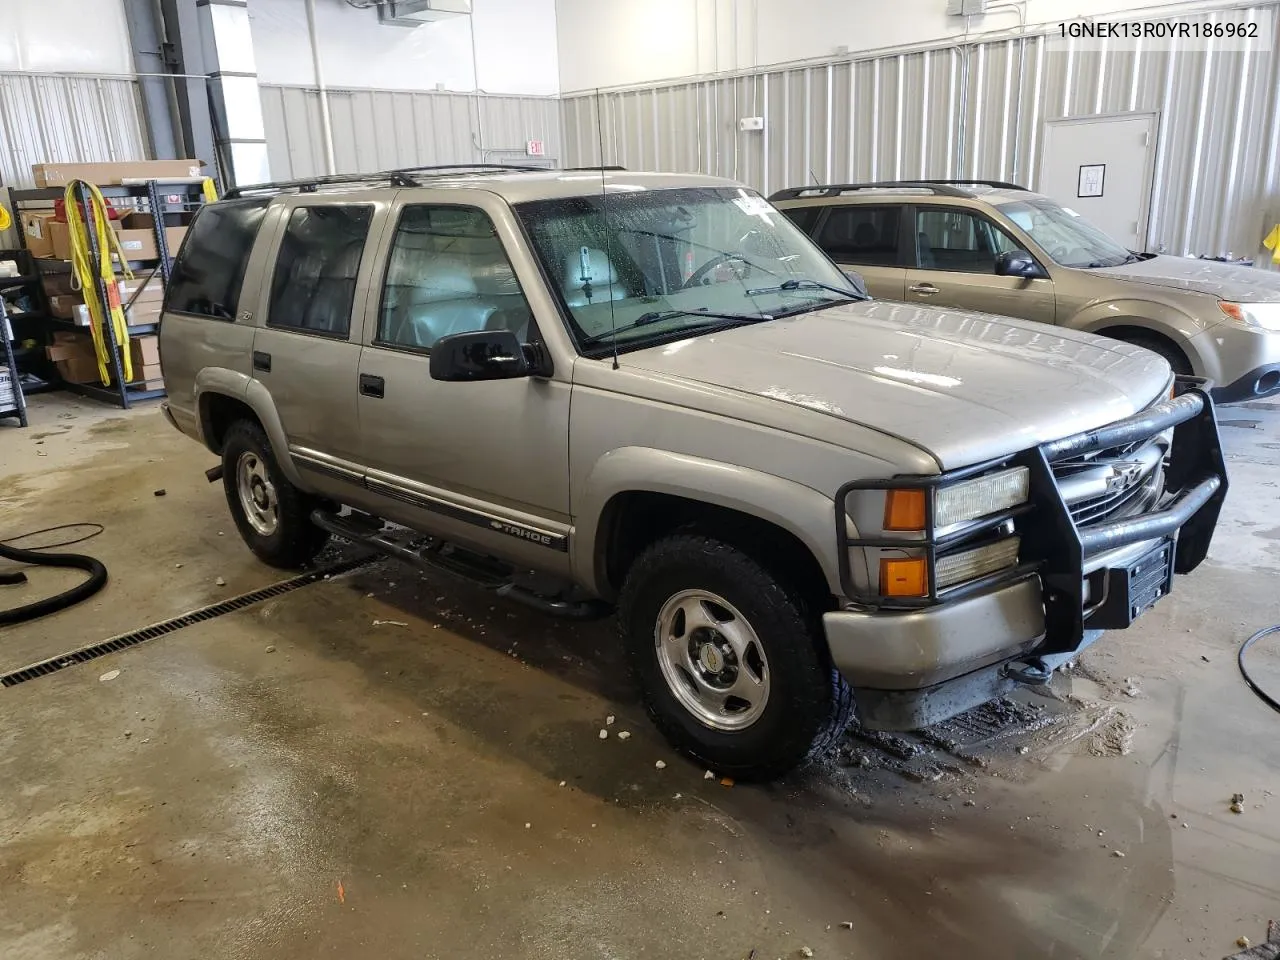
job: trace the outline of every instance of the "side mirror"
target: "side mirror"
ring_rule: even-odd
[[[515,334],[507,330],[488,330],[462,333],[443,337],[431,346],[429,371],[433,379],[444,381],[470,381],[520,378],[530,375],[530,368],[522,347]]]
[[[995,275],[1019,277],[1028,279],[1048,277],[1046,273],[1028,251],[1016,249],[1001,254],[996,258],[994,270]]]
[[[851,285],[854,290],[868,299],[871,298],[864,279],[858,272],[850,270],[843,270],[842,272]]]

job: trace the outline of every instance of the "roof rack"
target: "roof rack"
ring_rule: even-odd
[[[1007,189],[1027,192],[1028,188],[1021,185],[1010,182],[996,180],[974,179],[921,179],[913,181],[903,181],[908,183],[952,185],[978,185],[1001,189]]]
[[[969,193],[959,187],[979,185],[1016,190],[1026,190],[1025,187],[1007,182],[986,180],[936,180],[919,179],[907,180],[806,186],[783,189],[769,196],[770,201],[787,200],[802,197],[833,197],[860,190],[908,188],[927,189],[940,196],[967,197]]]
[[[302,179],[254,184],[234,188],[226,193],[222,199],[234,199],[293,190],[299,193],[315,193],[320,187],[350,184],[371,184],[383,182],[396,187],[412,187],[422,185],[418,182],[424,175],[431,176],[445,176],[471,173],[480,174],[499,171],[514,172],[544,172],[551,168],[541,167],[483,163],[468,163],[409,167],[388,171],[363,174],[341,174],[321,176]]]

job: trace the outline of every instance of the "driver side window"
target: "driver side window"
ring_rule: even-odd
[[[923,269],[978,273],[994,273],[997,255],[1018,248],[1018,244],[1007,234],[984,217],[963,209],[922,208],[917,210],[916,223],[918,265]]]
[[[428,350],[442,337],[460,333],[500,329],[510,330],[524,343],[529,337],[532,314],[490,217],[474,206],[408,205],[401,212],[388,260],[376,341],[382,345]]]

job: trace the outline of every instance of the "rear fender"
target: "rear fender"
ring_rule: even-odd
[[[287,438],[270,393],[262,383],[242,373],[224,368],[209,367],[203,369],[197,374],[195,390],[197,409],[201,411],[201,441],[213,451],[204,417],[203,397],[207,394],[223,395],[241,401],[252,410],[266,433],[278,464],[289,482],[305,490],[306,485],[299,474],[289,452]]]

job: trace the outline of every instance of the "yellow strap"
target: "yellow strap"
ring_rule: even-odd
[[[0,231],[9,230],[13,223],[11,215],[7,209],[0,203]]]
[[[207,177],[202,180],[202,190],[205,203],[215,203],[218,199],[215,185],[212,178]]]
[[[1263,246],[1267,249],[1272,251],[1271,260],[1275,263],[1280,264],[1280,223],[1277,223],[1263,241]]]
[[[90,332],[93,339],[101,382],[106,386],[111,383],[109,346],[105,332],[108,321],[115,335],[125,382],[134,380],[126,317],[120,301],[111,258],[112,252],[118,257],[123,275],[130,280],[134,278],[115,232],[109,228],[106,204],[99,189],[92,184],[74,180],[69,182],[64,193],[64,205],[68,224],[74,276],[78,279],[90,316]],[[78,200],[76,186],[82,183],[85,187],[99,253],[98,269],[107,293],[107,303],[102,303],[93,267],[87,226]]]

